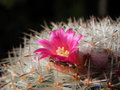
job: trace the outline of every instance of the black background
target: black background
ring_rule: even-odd
[[[70,17],[75,17],[76,19],[81,17],[88,18],[92,15],[98,17],[103,17],[108,15],[114,19],[120,15],[120,6],[118,0],[106,0],[107,2],[106,12],[102,15],[99,14],[99,4],[100,0],[0,0],[0,58],[3,58],[7,56],[8,49],[9,50],[11,50],[13,46],[16,47],[18,47],[20,43],[22,43],[23,32],[25,32],[29,33],[29,29],[40,30],[41,30],[40,24],[41,25],[45,21],[49,23],[52,21],[54,22],[61,21],[68,21],[66,20]]]

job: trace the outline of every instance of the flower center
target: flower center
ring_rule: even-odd
[[[67,56],[69,55],[69,51],[67,49],[66,51],[64,47],[58,47],[57,51],[56,49],[57,55],[64,56],[68,57]]]

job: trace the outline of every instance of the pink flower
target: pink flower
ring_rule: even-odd
[[[40,48],[34,51],[34,53],[40,53],[40,59],[50,56],[51,57],[55,59],[53,60],[67,62],[74,64],[80,64],[80,59],[78,57],[78,47],[77,49],[78,42],[81,38],[82,36],[81,34],[77,35],[75,35],[75,33],[71,28],[69,29],[65,32],[66,31],[62,28],[58,28],[60,29],[55,30],[50,33],[50,40],[38,40],[37,42],[45,48]]]

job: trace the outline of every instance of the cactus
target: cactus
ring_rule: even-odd
[[[51,26],[49,26],[45,25],[42,31],[43,32],[39,32],[32,30],[33,34],[25,34],[23,46],[23,48],[21,44],[19,48],[13,48],[13,50],[8,52],[8,58],[3,59],[1,63],[0,64],[0,69],[3,73],[3,74],[0,78],[0,89],[3,90],[50,90],[48,89],[55,90],[107,90],[116,89],[114,90],[120,89],[120,67],[119,63],[120,57],[120,23],[119,18],[115,21],[110,18],[106,17],[107,18],[100,19],[93,17],[89,18],[91,19],[85,21],[85,20],[81,19],[77,20],[73,19],[69,19],[67,23],[62,22],[56,23],[51,23]],[[57,38],[57,34],[59,34],[62,32],[61,36],[59,36],[60,40],[62,40],[63,44],[57,44],[59,45],[63,47],[59,47],[52,52],[53,48],[57,46],[56,43],[58,42],[54,40]],[[53,41],[52,45],[51,43],[50,38],[51,36],[53,40]],[[46,44],[47,46],[44,45],[45,41],[50,42],[48,43]],[[48,51],[46,52],[41,50],[46,49],[46,47]],[[70,49],[65,49],[68,45]],[[35,42],[38,40],[39,44]],[[51,33],[54,33],[52,37],[51,34]],[[60,29],[64,29],[61,32]],[[51,47],[48,47],[49,46],[50,43],[51,45]],[[49,50],[51,52],[48,54]],[[71,43],[75,43],[76,44],[71,44]],[[69,54],[72,52],[72,55]],[[55,36],[56,33],[56,38]],[[76,49],[74,50],[71,49]]]

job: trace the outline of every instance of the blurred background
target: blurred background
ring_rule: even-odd
[[[49,23],[50,23],[50,21],[56,22],[57,21],[64,21],[66,22],[69,17],[74,17],[77,19],[81,17],[84,17],[85,19],[89,18],[89,16],[103,17],[108,15],[114,19],[117,17],[119,17],[120,13],[119,8],[120,10],[119,0],[0,0],[0,58],[3,58],[7,56],[7,52],[13,48],[13,46],[15,47],[19,47],[19,44],[22,43],[23,32],[25,32],[29,33],[29,29],[40,30],[41,30],[40,24],[41,25],[45,21]]]

